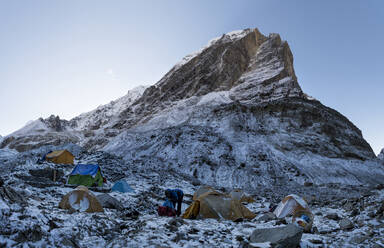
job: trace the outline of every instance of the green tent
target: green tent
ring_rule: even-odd
[[[103,177],[99,165],[93,164],[77,164],[71,173],[68,180],[68,184],[79,185],[88,186],[86,187],[100,186],[100,188],[103,184]]]

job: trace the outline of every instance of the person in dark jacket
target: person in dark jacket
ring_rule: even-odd
[[[176,214],[178,217],[181,213],[181,208],[183,197],[184,195],[182,190],[178,189],[167,189],[165,192],[165,194],[168,200],[172,202],[173,205],[176,210]],[[176,206],[176,202],[177,204],[177,209]]]

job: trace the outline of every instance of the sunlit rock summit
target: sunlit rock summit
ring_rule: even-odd
[[[303,93],[294,70],[292,53],[287,42],[282,40],[278,34],[263,35],[256,29],[246,29],[225,34],[210,41],[208,45],[199,51],[184,58],[169,71],[159,82],[149,87],[140,87],[131,91],[124,97],[67,121],[54,116],[32,122],[16,132],[5,137],[0,146],[23,151],[49,144],[59,145],[70,142],[78,144],[89,150],[101,150],[121,156],[130,163],[150,168],[173,171],[194,177],[204,183],[221,186],[255,189],[261,186],[300,185],[308,181],[318,184],[327,183],[339,183],[356,185],[383,182],[384,171],[368,143],[363,139],[361,131],[344,116]]]

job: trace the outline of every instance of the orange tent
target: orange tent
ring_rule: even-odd
[[[47,161],[49,161],[58,164],[74,164],[74,155],[67,150],[59,150],[48,153],[46,156],[45,155]]]

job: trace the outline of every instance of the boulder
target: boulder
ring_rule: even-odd
[[[340,220],[340,217],[336,214],[338,213],[330,213],[329,215],[328,213],[325,217],[329,219],[337,221],[338,220]]]
[[[275,220],[276,218],[276,216],[271,212],[267,212],[269,213],[266,213],[259,218],[258,217],[258,221],[269,222],[267,221]]]
[[[299,246],[303,231],[303,229],[298,227],[293,224],[288,224],[287,226],[274,228],[268,228],[258,229],[254,230],[250,237],[250,241],[253,243],[261,243],[270,242],[272,247],[276,247],[295,248]]]
[[[115,198],[106,193],[99,195],[96,197],[101,204],[103,208],[108,208],[120,210],[123,210],[124,207],[120,201],[119,201]]]
[[[354,228],[354,225],[350,219],[346,218],[342,219],[339,223],[340,229],[345,230],[349,230]]]
[[[26,203],[25,199],[16,191],[12,188],[8,186],[4,186],[0,187],[0,199],[2,199],[11,204],[15,203],[22,204]]]
[[[381,204],[381,205],[378,210],[377,210],[375,215],[378,217],[383,216],[384,216],[384,200]]]
[[[43,169],[35,169],[29,170],[30,175],[34,176],[32,177],[46,178],[51,180],[52,181],[57,181],[63,177],[64,175],[64,174],[63,170],[59,169],[45,168]]]

